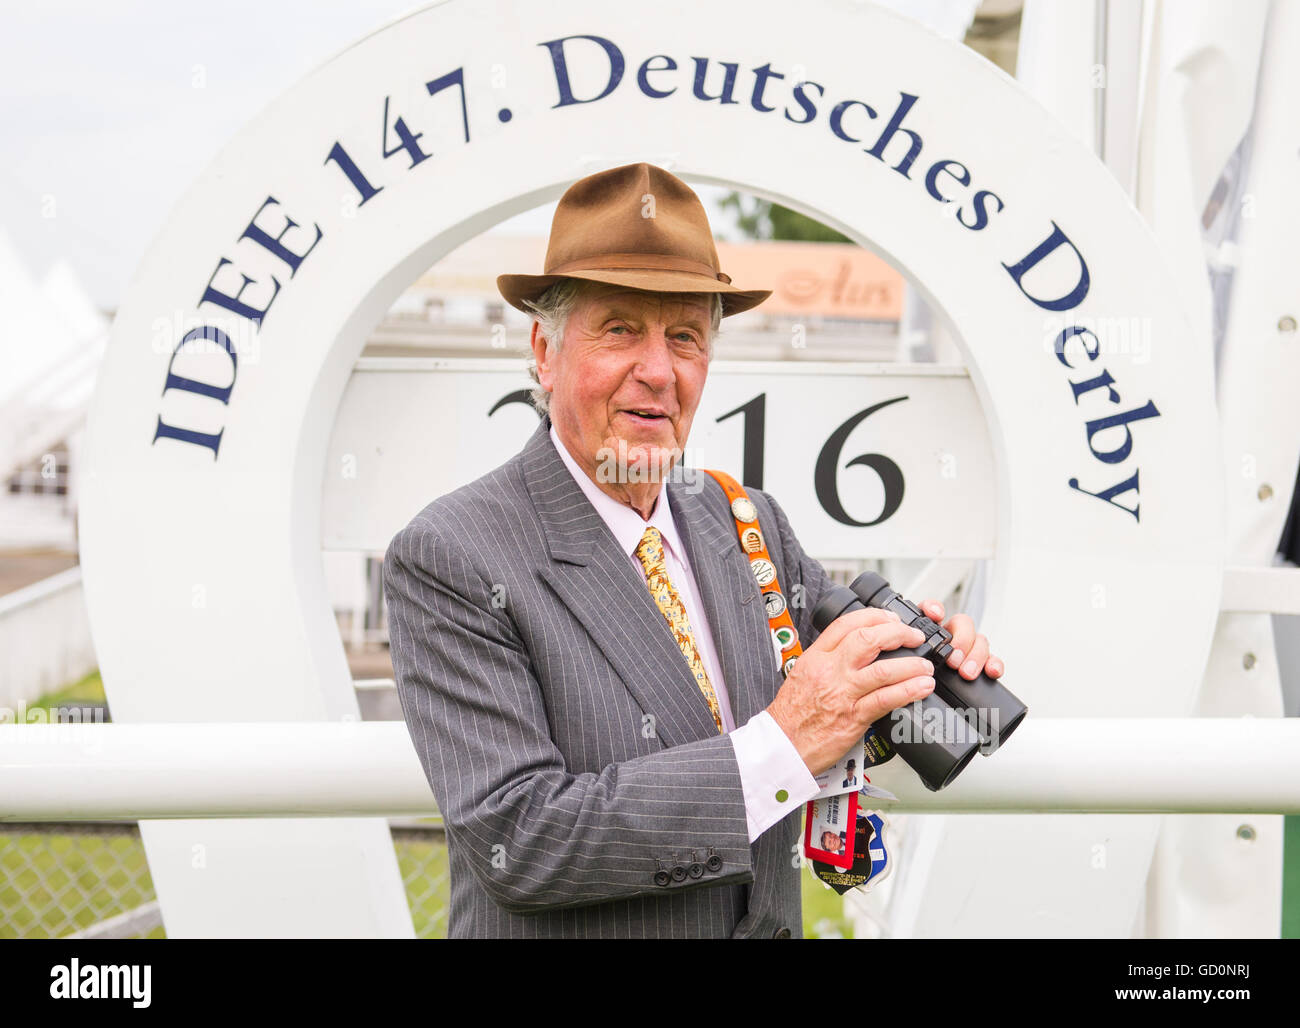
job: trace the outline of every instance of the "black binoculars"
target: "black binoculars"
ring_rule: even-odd
[[[877,659],[916,656],[928,658],[934,666],[935,689],[923,699],[896,709],[875,722],[873,727],[920,777],[929,791],[938,791],[952,782],[979,750],[989,755],[1006,740],[1027,714],[1027,706],[999,682],[981,673],[970,682],[946,664],[952,650],[950,633],[893,590],[881,575],[868,571],[854,580],[850,588],[836,587],[814,608],[813,621],[819,633],[844,613],[870,606],[896,613],[904,624],[920,629],[926,637],[920,645],[881,652]]]

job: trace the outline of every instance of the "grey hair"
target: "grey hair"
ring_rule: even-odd
[[[548,287],[536,301],[523,300],[523,305],[531,311],[541,335],[558,349],[563,339],[568,321],[590,283],[585,280],[565,278]],[[541,387],[535,358],[529,357],[528,372],[534,384],[530,396],[535,409],[542,414],[549,413],[550,393]],[[722,317],[722,294],[712,293],[711,320],[707,342],[709,354],[711,359],[713,342],[719,331]]]

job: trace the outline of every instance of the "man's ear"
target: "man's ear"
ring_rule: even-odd
[[[531,327],[530,346],[536,363],[539,383],[541,387],[549,392],[551,388],[552,372],[550,360],[553,350],[545,336],[540,333],[540,324],[535,320]]]

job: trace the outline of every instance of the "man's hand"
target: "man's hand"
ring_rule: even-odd
[[[924,613],[951,633],[953,649],[947,663],[956,670],[960,665],[959,675],[968,680],[973,680],[981,671],[989,677],[996,679],[1005,671],[1002,661],[989,653],[989,645],[986,636],[977,633],[972,619],[966,614],[955,614],[947,624],[943,624],[944,609],[942,604],[933,600],[926,600],[920,606]]]
[[[890,711],[928,695],[934,689],[933,665],[923,657],[899,657],[876,661],[881,652],[918,645],[925,639],[921,631],[904,625],[895,613],[873,608],[850,611],[830,624],[810,647],[803,651],[767,711],[790,739],[814,777],[832,766],[864,733],[871,724]]]

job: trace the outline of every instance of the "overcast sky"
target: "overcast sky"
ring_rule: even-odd
[[[230,138],[268,103],[355,40],[426,3],[403,0],[225,0],[218,4],[193,0],[0,0],[0,230],[9,236],[31,273],[40,278],[58,256],[68,260],[98,305],[114,309],[126,284],[175,203]],[[507,230],[548,232],[549,208],[513,220]],[[968,4],[974,0],[892,0],[890,6]],[[202,66],[203,88],[194,87],[196,66]],[[699,190],[716,220],[708,191]]]
[[[32,274],[41,276],[58,255],[68,259],[97,303],[112,308],[169,212],[222,146],[270,101],[359,37],[423,4],[402,0],[228,0],[218,4],[186,0],[41,0],[27,3],[0,0],[0,130],[4,141],[0,169],[0,229],[7,231]],[[193,87],[196,64],[203,66],[204,87]]]

